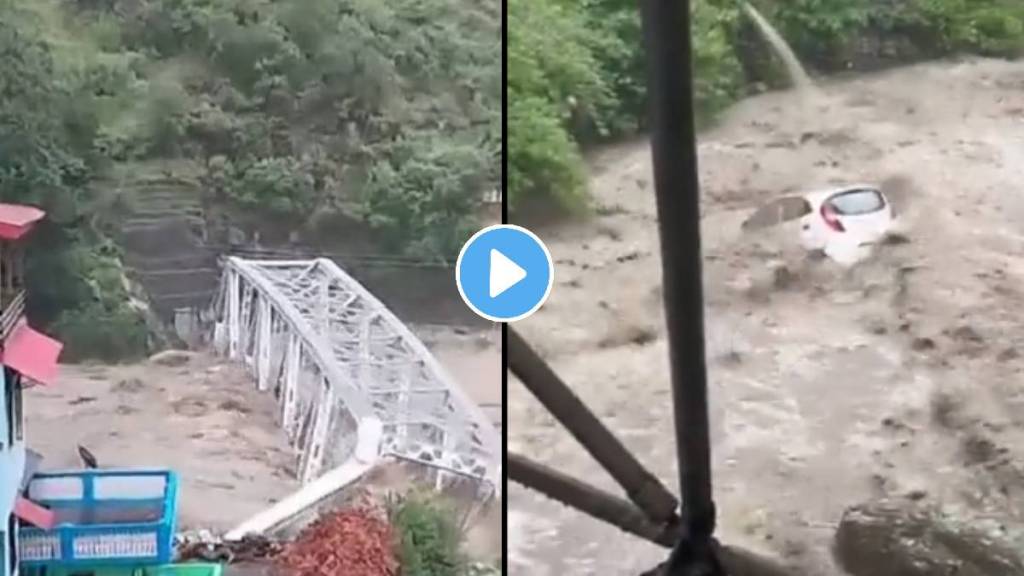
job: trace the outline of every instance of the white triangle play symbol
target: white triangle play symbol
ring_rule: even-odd
[[[491,248],[490,257],[489,296],[493,298],[503,293],[521,281],[527,276],[527,272],[506,256],[497,250]]]

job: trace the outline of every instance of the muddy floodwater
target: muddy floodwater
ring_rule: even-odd
[[[152,361],[120,365],[64,365],[54,386],[31,388],[25,395],[26,437],[28,446],[42,455],[41,471],[80,469],[83,465],[77,446],[83,446],[97,458],[100,467],[151,467],[172,469],[179,474],[178,523],[179,530],[203,528],[218,532],[228,530],[300,488],[294,473],[297,457],[278,425],[278,405],[272,394],[258,392],[251,377],[242,367],[205,353],[187,354],[184,362],[168,366]],[[499,334],[492,330],[481,332],[436,327],[417,330],[453,378],[500,426],[501,418],[501,382]],[[500,514],[486,526],[473,527],[469,546],[472,553],[490,558],[500,550]],[[119,512],[105,508],[92,516],[96,523]]]
[[[187,364],[166,367],[152,362],[114,366],[62,366],[57,383],[51,387],[31,389],[25,396],[27,445],[43,455],[42,470],[76,469],[83,466],[76,447],[81,444],[95,456],[101,467],[143,467],[170,468],[180,475],[178,522],[179,529],[205,528],[220,531],[230,528],[298,488],[292,450],[276,423],[276,403],[272,395],[258,392],[244,369],[207,355],[194,355]],[[113,508],[93,513],[93,519],[117,513]]]
[[[841,512],[848,506],[881,495],[927,501],[1024,524],[1024,390],[1022,386],[1024,314],[1024,63],[970,59],[928,64],[821,84],[813,94],[771,93],[743,101],[699,141],[701,174],[715,490],[720,510],[720,536],[727,542],[776,553],[802,565],[808,574],[835,574],[828,548]],[[544,308],[516,326],[597,413],[672,489],[677,487],[655,211],[647,142],[634,142],[599,151],[591,158],[596,215],[588,222],[538,230],[556,260],[556,285]],[[902,223],[897,238],[852,270],[808,257],[798,246],[794,226],[742,234],[739,225],[760,203],[790,192],[852,183],[876,183],[894,200]],[[510,573],[530,576],[637,573],[664,559],[666,553],[516,486],[509,486]],[[614,491],[615,484],[514,380],[509,386],[509,448]]]

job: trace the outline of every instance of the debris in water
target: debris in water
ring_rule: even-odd
[[[885,335],[888,333],[888,329],[882,321],[869,323],[869,330],[872,334],[877,335]]]
[[[915,489],[917,490],[912,490],[906,494],[906,499],[916,502],[921,501],[927,498],[928,494],[927,491],[920,489]]]
[[[772,267],[773,287],[778,290],[784,290],[791,287],[795,283],[797,276],[790,268],[783,264],[778,264]]]
[[[113,391],[119,393],[136,393],[145,388],[144,382],[137,378],[130,378],[119,381],[112,389]]]
[[[910,242],[910,238],[904,234],[894,232],[890,232],[883,236],[881,243],[887,246],[891,246],[909,244]]]
[[[996,446],[990,439],[983,436],[978,433],[969,433],[962,441],[962,445],[965,463],[969,465],[983,464],[991,461],[995,459],[999,452]]]
[[[282,549],[279,544],[263,536],[253,535],[248,535],[237,541],[225,541],[206,530],[198,530],[177,535],[176,540],[177,553],[179,561],[191,561],[196,560],[208,562],[221,562],[225,563],[250,562],[268,559],[280,554]]]
[[[248,414],[252,411],[246,405],[236,399],[231,398],[221,402],[218,406],[219,409],[230,412],[236,412],[242,414]]]
[[[997,356],[997,360],[1001,362],[1008,362],[1019,358],[1020,354],[1016,348],[1007,348],[999,353]]]
[[[616,324],[607,335],[598,342],[597,346],[602,349],[607,349],[616,348],[628,345],[644,346],[657,340],[658,334],[656,327],[649,325],[641,325],[634,323],[626,323],[622,324]]]
[[[984,342],[984,338],[973,326],[967,325],[963,325],[950,331],[948,335],[952,338],[959,341],[977,344],[980,344]]]
[[[636,260],[645,254],[637,250],[634,250],[615,258],[618,263],[624,263],[630,261]]]
[[[937,392],[931,398],[931,415],[932,421],[944,428],[951,429],[960,427],[961,423],[961,416],[963,400],[948,392]]]
[[[622,233],[616,228],[610,225],[605,223],[598,224],[597,230],[599,234],[608,238],[614,241],[621,241],[622,237]]]
[[[930,338],[926,337],[919,337],[914,339],[910,347],[915,351],[921,352],[922,351],[932,350],[936,348],[936,344],[934,340]]]
[[[159,365],[169,367],[180,367],[190,363],[194,355],[190,352],[179,350],[166,350],[161,352],[157,353],[150,357],[150,362]]]
[[[85,468],[94,469],[98,468],[98,460],[88,449],[80,445],[77,446],[79,456]]]
[[[734,349],[723,354],[720,359],[722,364],[728,366],[740,366],[743,362],[743,357],[741,353]]]

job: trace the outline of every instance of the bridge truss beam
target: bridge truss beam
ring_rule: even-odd
[[[367,463],[388,455],[490,483],[494,492],[500,491],[501,441],[493,425],[441,366],[420,340],[368,291],[330,260],[263,261],[229,257],[225,261],[220,293],[214,303],[216,347],[220,353],[247,365],[259,390],[274,393],[279,405],[279,422],[298,453],[298,476],[305,485],[319,477],[326,467],[336,467],[354,458]]]

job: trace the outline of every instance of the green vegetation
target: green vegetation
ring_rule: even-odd
[[[39,204],[51,215],[29,261],[30,315],[65,339],[71,356],[112,358],[145,352],[145,327],[129,300],[117,250],[108,240],[116,237],[118,206],[132,201],[112,191],[116,173],[139,177],[143,165],[162,173],[189,166],[187,177],[204,184],[211,201],[270,216],[299,229],[316,216],[336,214],[361,217],[391,249],[434,259],[451,259],[472,227],[482,193],[497,186],[500,176],[501,4],[491,0],[0,0],[0,50],[6,58],[0,74],[0,199]]]
[[[509,161],[508,196],[512,210],[525,211],[538,202],[548,210],[576,212],[586,208],[585,173],[580,148],[642,129],[646,113],[645,76],[637,3],[623,0],[509,0],[508,139]],[[801,59],[819,73],[896,64],[960,53],[975,53],[993,56],[1017,56],[1024,48],[1024,4],[1017,0],[753,0],[755,4],[793,46]],[[706,126],[725,108],[756,89],[758,83],[780,86],[780,69],[750,21],[741,14],[739,0],[692,0],[692,18],[697,122]]]
[[[800,55],[826,71],[842,68],[846,63],[857,60],[857,39],[865,37],[903,41],[904,56],[936,57],[958,52],[976,53],[993,56],[1016,56],[1024,47],[1024,5],[1014,0],[908,0],[883,2],[878,0],[798,0],[790,2],[778,2],[770,13],[773,20]]]
[[[29,253],[26,270],[30,293],[28,312],[35,320],[48,325],[73,327],[94,323],[102,310],[111,310],[110,323],[97,323],[98,330],[116,333],[118,339],[146,338],[124,304],[128,296],[119,271],[116,249],[101,240],[85,219],[93,200],[86,185],[91,171],[100,163],[91,146],[96,137],[97,121],[88,108],[88,98],[82,92],[91,90],[98,74],[89,74],[72,62],[60,67],[47,41],[33,33],[31,14],[18,11],[10,2],[0,2],[0,49],[6,62],[0,73],[0,200],[37,204],[49,212],[49,220],[41,227]],[[103,342],[110,334],[85,337],[79,341]]]
[[[479,573],[481,569],[472,567],[460,550],[461,535],[453,512],[438,499],[429,495],[411,494],[399,498],[389,504],[390,521],[395,530],[397,553],[403,576],[465,576],[471,573]]]

